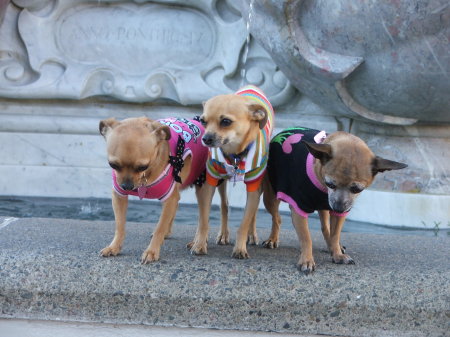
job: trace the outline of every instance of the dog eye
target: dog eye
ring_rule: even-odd
[[[233,122],[229,119],[225,118],[220,121],[220,126],[223,127],[227,127],[231,125],[232,123]]]
[[[199,120],[202,125],[205,126],[207,125],[207,122],[202,118],[199,119]]]
[[[117,171],[120,171],[120,166],[116,165],[118,164],[112,163],[110,162],[109,164],[111,168]]]
[[[142,165],[144,166],[139,166],[134,170],[137,172],[142,172],[147,170],[149,166],[147,165]]]
[[[335,190],[337,186],[331,182],[325,182],[325,185],[329,188],[334,190],[334,188]]]
[[[357,194],[363,191],[363,190],[364,189],[357,186],[351,186],[350,188],[350,192],[354,194]]]

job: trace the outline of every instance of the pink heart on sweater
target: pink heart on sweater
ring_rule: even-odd
[[[283,142],[282,147],[284,153],[288,154],[292,152],[292,144],[298,143],[302,138],[305,135],[301,134],[294,134],[290,136],[286,138],[287,139]]]

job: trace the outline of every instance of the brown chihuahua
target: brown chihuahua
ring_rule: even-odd
[[[211,201],[216,187],[223,180],[229,179],[234,182],[242,181],[246,184],[247,198],[244,214],[238,233],[232,256],[239,259],[248,258],[246,243],[257,244],[256,223],[256,215],[262,190],[261,182],[264,175],[268,159],[268,147],[273,127],[273,109],[266,97],[259,88],[252,86],[246,86],[234,94],[216,96],[207,101],[204,106],[204,110],[200,120],[205,127],[205,133],[201,140],[209,149],[209,158],[207,162],[207,183],[204,187],[207,205],[200,213],[199,227],[193,241],[187,245],[193,254],[207,254],[208,223]],[[217,244],[229,244],[229,233],[226,222],[222,221],[222,225],[217,240]]]
[[[334,263],[345,264],[354,264],[354,260],[349,255],[345,254],[345,248],[340,245],[340,235],[346,216],[352,207],[357,196],[365,189],[371,185],[376,174],[388,170],[395,170],[407,167],[407,165],[375,156],[365,143],[360,138],[345,132],[336,132],[328,136],[324,132],[300,127],[283,130],[271,140],[267,179],[264,180],[264,203],[267,210],[272,216],[272,231],[269,239],[263,242],[263,246],[270,248],[277,248],[281,221],[279,210],[280,199],[290,205],[292,221],[298,235],[301,246],[301,253],[298,265],[301,271],[308,274],[315,270],[315,264],[312,252],[312,243],[308,227],[308,214],[318,210],[321,223],[321,229]]]
[[[115,235],[110,245],[101,250],[100,254],[105,257],[119,255],[125,236],[125,227],[128,202],[128,195],[140,196],[138,198],[158,199],[162,201],[162,211],[149,245],[142,255],[141,262],[145,264],[159,259],[161,246],[164,240],[170,233],[180,197],[180,191],[189,186],[196,185],[196,195],[198,200],[199,212],[204,212],[206,205],[206,189],[200,188],[205,178],[205,165],[209,151],[200,143],[205,129],[198,121],[181,118],[170,118],[154,121],[145,117],[140,118],[131,118],[119,121],[113,118],[102,120],[99,125],[100,132],[106,140],[107,146],[108,161],[113,170],[113,183],[112,202],[116,225]],[[222,200],[226,200],[224,187],[220,191]]]

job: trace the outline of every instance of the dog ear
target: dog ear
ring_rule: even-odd
[[[162,124],[158,122],[154,122],[151,124],[152,128],[152,133],[153,133],[161,140],[168,140],[171,138],[171,134],[169,126]]]
[[[409,165],[402,163],[389,160],[376,156],[373,161],[372,164],[372,171],[373,175],[375,175],[379,172],[383,172],[389,170],[396,170],[405,168]]]
[[[266,109],[261,105],[257,103],[253,102],[249,102],[248,105],[248,109],[252,120],[256,120],[259,124],[259,128],[262,129],[264,128],[267,122],[268,116]]]
[[[106,138],[107,133],[121,122],[117,121],[115,118],[109,118],[99,122],[99,131],[102,136]]]
[[[308,150],[313,156],[321,161],[322,165],[323,165],[327,162],[332,158],[332,152],[331,145],[327,144],[321,144],[313,143],[305,141],[300,141],[305,144]]]

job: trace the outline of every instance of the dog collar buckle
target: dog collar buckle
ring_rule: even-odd
[[[231,178],[232,178],[234,184],[238,181],[243,181],[244,179],[244,175],[239,172],[239,162],[237,158],[234,158],[233,163],[233,164],[224,163],[225,168],[228,176]]]
[[[138,187],[138,195],[141,201],[146,195],[147,193],[147,186],[143,185],[143,186]]]
[[[238,170],[238,166],[240,159],[238,162],[238,158],[234,157],[234,163],[233,167],[234,165],[234,170],[236,171]]]

